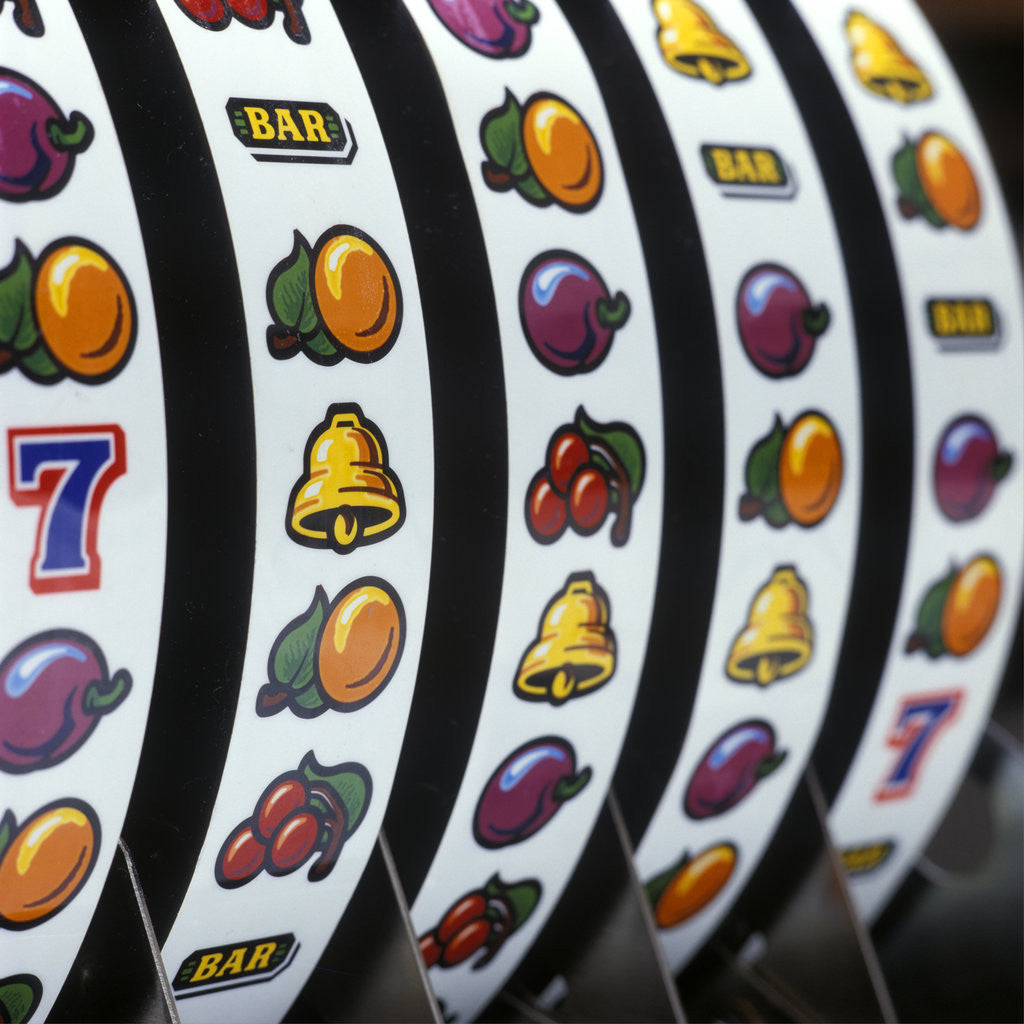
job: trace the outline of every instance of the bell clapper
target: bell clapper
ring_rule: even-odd
[[[349,506],[344,506],[339,509],[334,521],[333,532],[336,545],[341,549],[345,549],[351,546],[359,537],[359,522],[354,510]]]
[[[724,81],[725,77],[718,63],[710,58],[704,57],[699,57],[696,62],[699,74],[705,79],[716,85],[720,85]]]
[[[755,671],[755,677],[758,684],[764,686],[768,685],[778,678],[781,669],[782,661],[780,655],[768,655],[758,658]]]
[[[564,666],[557,670],[551,683],[550,692],[552,699],[561,703],[571,697],[575,689],[576,680],[571,666]]]

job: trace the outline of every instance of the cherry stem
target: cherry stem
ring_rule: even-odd
[[[631,511],[633,502],[627,473],[612,449],[598,441],[590,440],[588,444],[592,452],[598,454],[608,463],[613,475],[610,482],[619,495],[616,519],[611,531],[611,538],[614,545],[619,546],[625,544],[629,537],[631,521]]]
[[[331,834],[331,838],[315,863],[311,867],[308,874],[309,881],[317,881],[325,877],[332,869],[345,838],[345,812],[334,791],[328,786],[312,782],[309,786],[310,798],[319,797],[327,804],[331,812],[324,821]]]
[[[303,16],[299,11],[295,0],[277,0],[284,10],[286,18],[285,30],[291,39],[298,42],[307,42],[309,37],[308,29]]]

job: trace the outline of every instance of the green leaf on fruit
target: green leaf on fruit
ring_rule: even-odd
[[[288,624],[275,641],[269,659],[271,680],[280,687],[295,692],[308,690],[316,677],[316,656],[321,631],[328,613],[329,602],[323,588],[318,585],[311,603],[307,610]],[[319,702],[319,697],[314,688],[314,694]]]
[[[528,175],[530,168],[522,141],[522,108],[510,91],[506,90],[505,101],[501,107],[493,109],[485,116],[481,129],[481,137],[484,150],[492,163],[515,179]]]
[[[343,825],[346,836],[354,832],[364,817],[372,791],[372,782],[368,771],[363,765],[353,762],[332,766],[319,765],[311,751],[303,758],[300,769],[311,784],[326,789],[336,797],[343,814]],[[310,800],[329,817],[334,817],[334,808],[328,806],[325,800],[314,792]]]
[[[515,189],[528,200],[537,205],[549,205],[552,201],[551,197],[531,172],[522,177],[515,180]]]
[[[509,885],[502,882],[496,873],[488,881],[482,891],[485,898],[489,900],[496,899],[501,900],[508,908],[511,914],[509,934],[521,926],[533,912],[539,901],[542,891],[542,885],[535,879],[528,879]]]
[[[645,459],[643,445],[635,431],[626,424],[618,422],[607,424],[602,424],[590,419],[581,406],[576,413],[576,428],[590,446],[592,461],[597,462],[598,458],[608,464],[608,459],[601,449],[614,459],[625,474],[631,496],[635,499],[641,490],[645,473]],[[614,467],[608,466],[614,476],[619,476]],[[599,450],[594,450],[594,444],[601,446]]]
[[[310,333],[318,330],[319,320],[311,290],[312,255],[309,244],[297,229],[294,233],[294,244],[291,253],[274,267],[268,279],[268,304],[275,323],[297,333]]]
[[[21,356],[19,360],[19,368],[31,379],[39,383],[50,384],[58,382],[64,375],[63,369],[51,356],[45,345],[41,343],[27,353]]]
[[[934,226],[939,227],[945,226],[946,222],[935,210],[928,198],[921,180],[917,165],[917,145],[909,140],[894,156],[892,162],[893,175],[900,192],[900,208],[908,215],[920,214]]]
[[[344,353],[327,334],[324,330],[319,330],[312,336],[308,338],[304,337],[301,340],[302,347],[308,357],[319,363],[335,363],[342,360]]]
[[[15,254],[11,262],[0,274],[0,346],[13,348],[16,352],[26,352],[38,343],[40,336],[33,312],[32,293],[33,265],[28,249],[19,239],[15,247]]]
[[[780,417],[776,416],[775,422],[771,431],[755,445],[749,454],[745,469],[745,480],[749,493],[766,505],[775,501],[779,495],[779,464],[782,447],[786,432]]]
[[[6,851],[16,831],[16,821],[12,812],[8,809],[0,820],[0,859]]]
[[[655,908],[664,891],[675,876],[691,859],[689,852],[684,852],[679,861],[644,884],[644,890],[651,908]]]
[[[945,646],[942,639],[942,615],[949,593],[957,574],[957,570],[953,568],[947,576],[930,587],[922,599],[918,609],[914,633],[907,641],[907,652],[923,649],[932,658],[937,658],[945,653]]]

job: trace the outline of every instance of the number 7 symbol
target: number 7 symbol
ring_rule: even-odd
[[[894,725],[887,738],[887,744],[901,752],[889,774],[880,784],[874,795],[876,802],[909,796],[916,784],[925,753],[945,727],[955,720],[964,696],[964,690],[957,689],[905,698],[898,711]]]
[[[40,512],[34,555],[30,564],[29,586],[37,594],[100,588],[101,561],[96,547],[100,506],[111,483],[126,472],[125,438],[121,426],[111,424],[92,426],[17,428],[8,430],[10,494],[18,506],[39,506]]]

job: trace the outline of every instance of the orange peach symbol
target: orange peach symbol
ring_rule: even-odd
[[[510,91],[506,91],[504,104],[486,114],[481,126],[481,140],[488,159],[483,164],[484,178],[489,187],[497,191],[515,190],[533,205],[546,206],[554,203],[571,212],[586,212],[598,202],[603,186],[603,167],[599,149],[592,131],[580,113],[562,98],[550,93],[535,93],[521,106]]]
[[[645,884],[645,891],[652,908],[657,926],[662,929],[672,928],[691,918],[709,904],[726,885],[736,866],[738,850],[730,843],[717,843],[692,857],[687,853],[674,865]]]
[[[345,712],[354,711],[375,700],[394,676],[403,649],[405,637],[405,615],[401,601],[392,586],[378,577],[365,577],[351,583],[329,603],[322,587],[318,586],[310,607],[282,630],[275,641],[268,660],[269,683],[261,689],[257,701],[257,713],[265,718],[287,707],[302,718],[316,717],[329,709]]]
[[[34,264],[26,245],[17,240],[13,260],[0,274],[0,373],[15,366],[36,382],[50,384],[69,376],[85,384],[100,384],[118,374],[131,355],[136,335],[136,315],[133,297],[123,272],[111,256],[95,244],[78,238],[62,238],[48,246]]]
[[[0,927],[21,930],[36,926],[62,910],[80,890],[92,871],[100,843],[100,825],[94,810],[82,801],[69,798],[52,803],[40,809],[19,828],[11,811],[7,811],[0,822],[0,882]]]
[[[396,343],[401,328],[403,308],[402,294],[396,271],[382,246],[367,234],[350,225],[335,225],[323,233],[312,248],[300,232],[295,230],[292,253],[274,267],[267,282],[267,301],[273,320],[267,330],[268,351],[277,359],[289,359],[300,351],[319,365],[333,365],[345,358],[367,363],[382,359]]]

